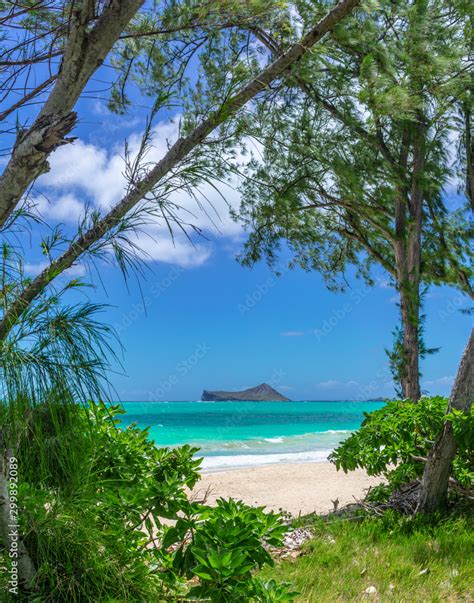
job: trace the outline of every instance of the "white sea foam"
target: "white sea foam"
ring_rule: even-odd
[[[338,430],[328,429],[330,430],[308,432],[300,434],[295,434],[284,436],[280,436],[268,438],[264,438],[263,437],[264,441],[273,442],[279,443],[285,440],[296,440],[301,439],[316,438],[327,435],[340,434],[345,434],[352,433],[354,430]]]
[[[239,455],[225,456],[208,456],[203,459],[202,469],[207,472],[217,471],[263,465],[283,463],[326,462],[331,450],[304,451],[295,453],[287,452],[272,454]]]
[[[261,459],[270,455],[285,456],[300,453],[324,452],[333,450],[345,436],[351,433],[351,430],[328,430],[321,432],[313,432],[302,434],[283,436],[282,435],[241,440],[204,440],[190,442],[201,450],[201,454],[206,458],[209,456],[214,458],[223,456],[226,460],[230,454],[240,457],[252,453]],[[254,459],[250,464],[262,464],[262,460]],[[233,463],[228,459],[225,463]]]
[[[341,434],[352,433],[354,430],[334,430],[330,429],[324,431],[308,432],[307,433],[285,436],[285,439],[298,439],[318,437],[327,435],[332,434]]]

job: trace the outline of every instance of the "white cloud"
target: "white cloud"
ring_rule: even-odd
[[[62,146],[52,155],[50,160],[51,170],[39,180],[39,184],[49,190],[64,192],[74,190],[86,195],[97,207],[108,208],[122,197],[126,182],[123,176],[124,164],[123,158],[118,152],[108,155],[105,149],[77,140],[73,144]]]
[[[342,385],[340,381],[334,380],[326,380],[328,381],[323,381],[316,384],[316,388],[326,389],[330,389],[341,386]]]
[[[31,263],[26,263],[24,266],[24,270],[26,275],[31,276],[36,276],[46,268],[49,264],[48,262],[44,261],[45,262]]]
[[[450,387],[453,385],[454,381],[454,375],[450,375],[446,376],[443,376],[439,378],[432,380],[428,380],[424,382],[425,387],[442,386],[446,386]]]
[[[448,160],[449,164],[453,165],[459,152],[457,151],[460,139],[460,133],[458,129],[452,127],[447,129],[447,143],[446,148],[448,156]],[[454,171],[447,180],[444,189],[445,194],[450,195],[456,195],[459,187],[461,183],[458,176]]]
[[[84,215],[85,205],[78,200],[73,194],[68,193],[58,197],[51,201],[45,197],[40,197],[34,200],[35,209],[41,217],[45,219],[49,218],[61,222],[78,222],[79,218]]]
[[[49,204],[44,200],[40,202],[40,209],[46,217],[60,221],[75,221],[84,210],[85,201],[106,212],[123,197],[127,184],[124,174],[123,148],[114,148],[108,152],[103,148],[79,140],[72,144],[61,147],[50,157],[51,170],[40,179],[39,184],[53,203]],[[229,207],[237,208],[240,202],[240,195],[236,189],[239,182],[235,179],[229,184],[214,182],[216,189],[210,184],[205,183],[195,192],[200,202],[185,192],[172,193],[170,201],[180,207],[174,211],[176,216],[182,223],[191,223],[208,235],[225,237],[235,242],[243,232],[241,226],[232,220],[229,213]],[[162,218],[152,217],[143,234],[137,235],[135,242],[143,249],[145,259],[174,263],[184,266],[196,266],[206,262],[212,252],[212,246],[197,239],[194,246],[176,228],[175,241],[171,239],[166,223]],[[157,125],[152,138],[152,147],[146,157],[146,162],[157,162],[165,155],[170,144],[178,137],[178,127],[176,123],[166,123]],[[138,153],[141,137],[136,134],[129,138],[129,150],[132,158]]]
[[[325,381],[321,381],[314,386],[319,389],[328,389],[345,388],[349,388],[360,387],[360,383],[354,380],[350,380],[346,382],[337,380],[329,380]]]
[[[302,331],[287,331],[281,333],[281,336],[286,337],[299,337],[304,336],[304,332]]]
[[[74,278],[85,276],[85,275],[87,271],[86,267],[82,264],[73,264],[70,268],[65,271],[64,271],[63,275],[67,277],[76,277]]]
[[[143,258],[152,261],[157,261],[174,264],[184,267],[196,267],[201,265],[207,261],[212,253],[212,245],[198,244],[193,245],[188,241],[184,235],[175,236],[174,240],[161,229],[151,226],[148,230],[148,234],[142,233],[135,238],[134,242],[143,253]]]

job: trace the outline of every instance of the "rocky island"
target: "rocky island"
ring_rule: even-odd
[[[289,398],[282,395],[272,387],[265,383],[242,391],[231,392],[233,391],[212,391],[204,390],[201,399],[203,401],[290,401]]]

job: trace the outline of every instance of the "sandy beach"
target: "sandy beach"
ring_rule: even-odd
[[[369,487],[380,483],[380,478],[369,477],[363,470],[357,470],[346,474],[341,471],[337,472],[334,465],[328,462],[268,465],[209,473],[204,473],[194,490],[195,496],[200,497],[209,489],[208,502],[212,504],[218,497],[242,499],[246,504],[264,506],[275,511],[282,509],[294,515],[307,514],[312,512],[323,513],[333,509],[332,500],[339,499],[339,507],[354,501],[354,497],[361,499]]]

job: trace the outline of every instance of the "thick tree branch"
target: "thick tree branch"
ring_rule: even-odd
[[[162,179],[181,162],[216,128],[258,94],[267,88],[269,84],[286,72],[289,68],[309,51],[313,45],[317,42],[358,5],[360,0],[343,0],[300,40],[228,100],[226,104],[214,112],[186,136],[178,139],[163,158],[154,166],[142,180],[137,183],[115,207],[89,230],[82,235],[58,258],[37,277],[10,306],[0,323],[0,341],[4,339],[21,314],[58,274],[69,268],[81,256],[109,231],[119,225],[124,216],[158,185]]]
[[[72,109],[93,73],[100,66],[127,24],[142,5],[145,0],[111,0],[91,31],[87,28],[93,17],[92,11],[94,3],[88,0],[81,3],[73,13],[63,58],[56,83],[40,113],[30,128],[19,135],[9,162],[0,178],[0,228],[4,225],[25,192],[37,177],[49,170],[48,157],[58,146],[72,142],[66,137],[75,125],[76,117]]]

